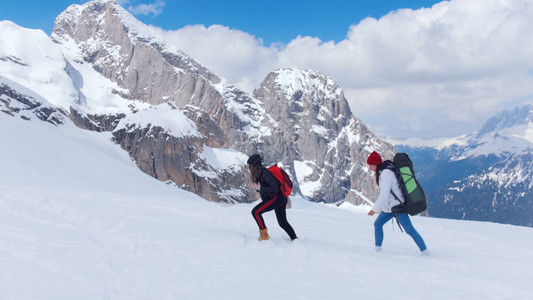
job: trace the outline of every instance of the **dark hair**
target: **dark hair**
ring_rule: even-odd
[[[262,159],[261,155],[257,154],[253,154],[248,158],[247,163],[249,165],[256,167],[256,168],[261,166],[262,164]]]
[[[252,183],[256,183],[258,182],[257,179],[258,168],[255,167],[251,165],[247,165],[249,166],[250,174],[250,176]]]
[[[375,172],[375,175],[376,183],[379,187],[379,182],[380,172],[382,165],[381,163],[379,166],[378,164]]]

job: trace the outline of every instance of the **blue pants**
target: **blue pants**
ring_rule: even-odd
[[[413,226],[409,217],[408,213],[396,214],[397,219],[407,234],[411,236],[421,251],[426,250],[426,246],[423,239]],[[381,247],[384,237],[383,229],[383,225],[393,218],[393,214],[389,213],[381,212],[377,218],[374,223],[375,231],[375,245]]]

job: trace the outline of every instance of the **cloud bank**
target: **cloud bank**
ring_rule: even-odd
[[[410,137],[431,138],[456,136],[478,130],[486,119],[502,109],[511,107],[533,99],[533,0],[450,0],[420,10],[402,9],[391,12],[379,19],[367,18],[347,29],[346,38],[339,42],[323,41],[316,37],[298,36],[287,44],[264,45],[261,39],[245,32],[219,25],[207,27],[200,25],[189,26],[173,31],[159,31],[172,43],[215,72],[249,92],[258,87],[267,73],[277,68],[288,67],[317,70],[331,77],[341,85],[355,115],[366,123],[375,131],[398,137]]]

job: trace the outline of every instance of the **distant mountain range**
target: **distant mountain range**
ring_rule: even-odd
[[[409,153],[416,167],[417,176],[424,187],[429,198],[428,215],[432,216],[472,220],[491,221],[518,225],[533,226],[533,194],[531,190],[533,183],[531,163],[533,159],[533,102],[510,111],[505,111],[489,119],[478,132],[451,140],[422,144],[418,141],[393,141],[398,151]]]

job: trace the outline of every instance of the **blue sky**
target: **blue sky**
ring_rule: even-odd
[[[174,30],[189,25],[201,24],[207,26],[218,24],[243,31],[262,39],[265,45],[278,42],[287,43],[299,35],[317,37],[324,41],[333,40],[337,42],[344,39],[350,25],[354,25],[366,17],[378,18],[396,9],[405,8],[417,9],[423,7],[429,7],[440,1],[428,0],[333,0],[326,1],[312,0],[222,0],[216,1],[206,0],[118,0],[121,4],[145,24],[151,24],[167,30]],[[50,34],[53,28],[55,18],[71,4],[81,4],[88,1],[36,0],[2,0],[0,15],[1,20],[10,20],[24,27],[41,29]]]

